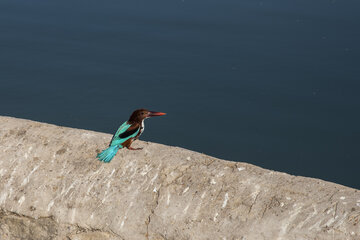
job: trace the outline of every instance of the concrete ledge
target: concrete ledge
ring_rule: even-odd
[[[225,161],[184,149],[140,141],[135,144],[145,148],[141,151],[120,150],[115,158],[107,165],[95,159],[96,153],[105,148],[112,135],[97,132],[61,127],[43,123],[7,117],[0,117],[0,239],[56,239],[86,240],[107,239],[184,239],[259,240],[263,239],[294,240],[327,239],[331,240],[360,239],[360,192],[354,189],[316,179],[293,176],[283,173],[266,170],[249,164]]]

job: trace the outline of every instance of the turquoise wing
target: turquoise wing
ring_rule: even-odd
[[[138,133],[140,129],[140,128],[135,131],[131,134],[126,134],[126,131],[130,128],[131,124],[127,124],[129,123],[126,121],[119,127],[117,131],[114,135],[111,141],[109,146],[120,146],[121,149],[124,146],[120,145],[129,139],[135,137]],[[125,135],[127,136],[125,137],[121,137]]]

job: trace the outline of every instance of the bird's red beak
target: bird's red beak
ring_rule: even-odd
[[[162,112],[157,112],[149,111],[148,117],[158,116],[162,116],[167,114]]]

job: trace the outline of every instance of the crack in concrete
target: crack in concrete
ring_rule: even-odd
[[[337,201],[334,207],[334,211],[333,218],[336,219],[336,215],[338,206],[338,202]]]
[[[249,215],[251,211],[254,204],[255,204],[260,193],[261,192],[257,193],[257,195],[256,195],[254,200],[250,206],[248,213]]]
[[[0,219],[5,216],[13,216],[25,218],[33,220],[44,219],[46,219],[47,218],[52,220],[55,221],[54,216],[51,215],[47,216],[41,216],[37,218],[32,217],[15,212],[6,210],[1,208],[0,211]]]
[[[157,190],[155,198],[155,205],[154,207],[150,209],[150,214],[148,216],[145,221],[146,229],[146,234],[145,236],[147,240],[149,240],[149,226],[151,222],[151,218],[154,214],[155,210],[158,206],[159,205],[159,201],[160,195],[161,187]]]

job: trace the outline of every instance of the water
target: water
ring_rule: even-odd
[[[356,0],[339,1],[281,0],[273,1],[237,0],[187,0],[71,1],[67,0],[43,1],[0,0],[0,114],[85,129],[113,133],[122,122],[126,120],[134,109],[142,107],[169,113],[166,117],[147,120],[143,140],[179,146],[225,159],[251,163],[266,168],[298,175],[320,178],[360,189],[360,126],[360,82],[360,2]]]

